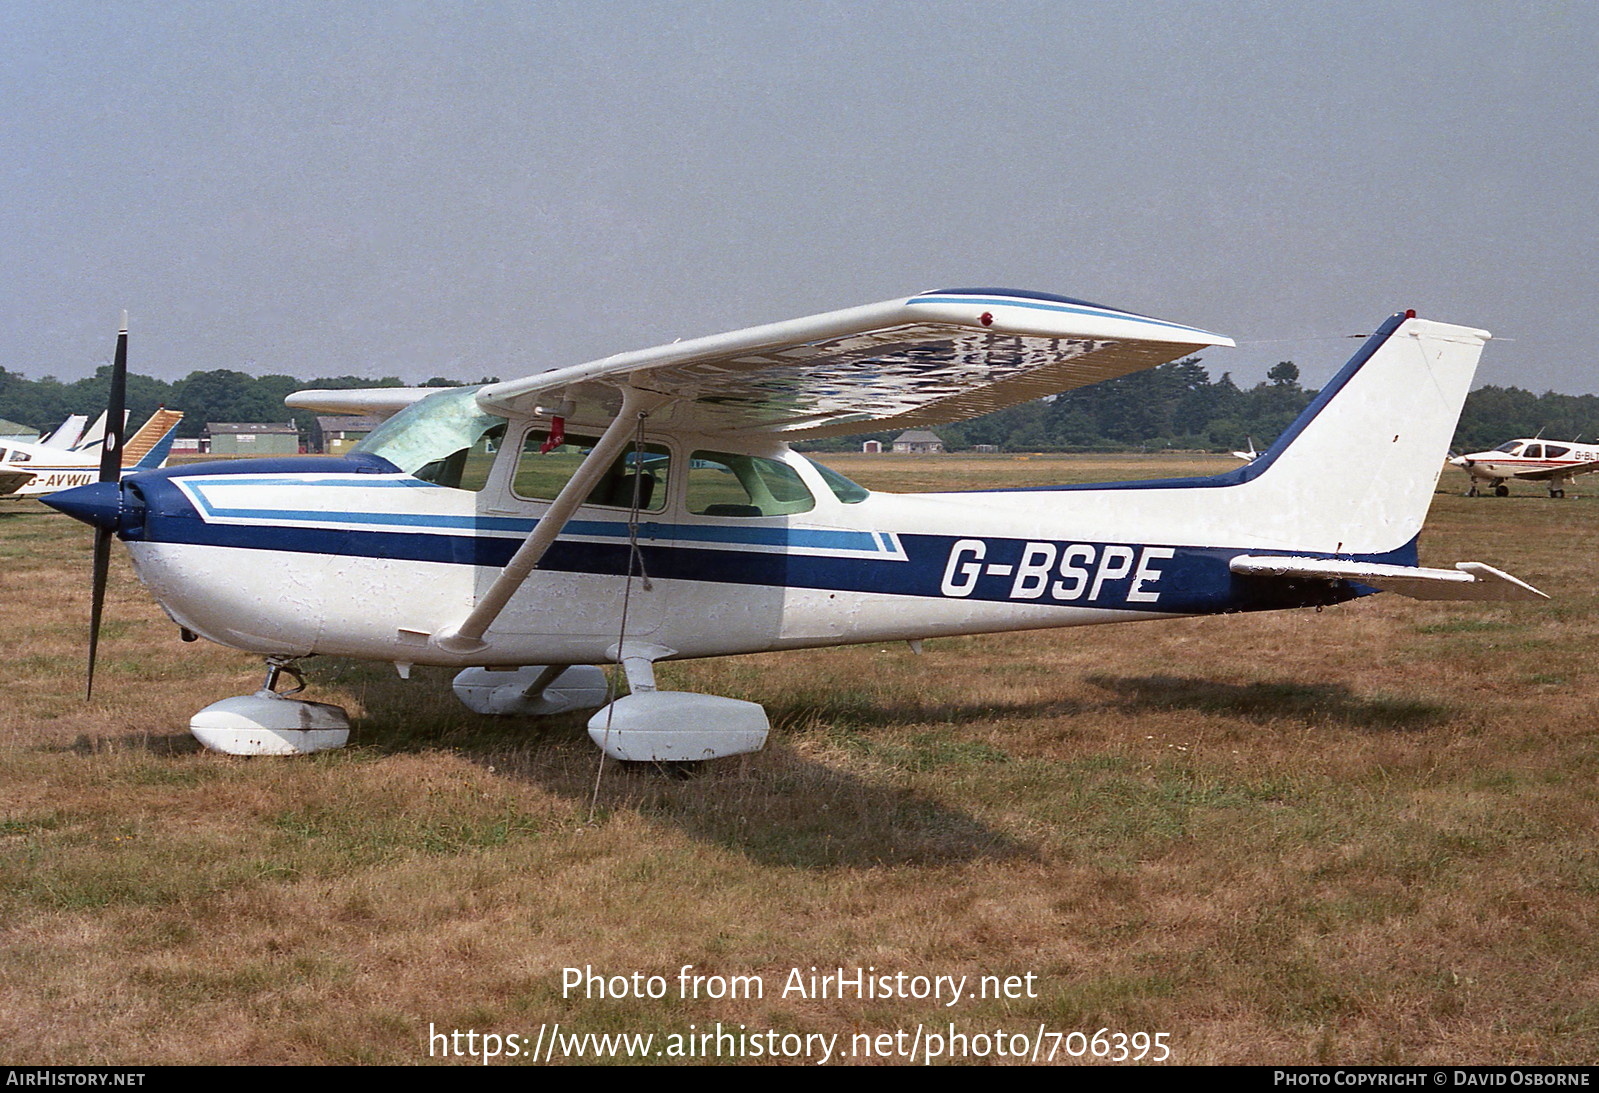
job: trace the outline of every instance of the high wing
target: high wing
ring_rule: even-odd
[[[1202,330],[1060,296],[1004,289],[953,289],[933,292],[631,352],[483,387],[477,399],[485,408],[519,417],[540,408],[582,422],[602,422],[617,414],[622,387],[658,395],[667,404],[651,415],[659,426],[710,434],[764,432],[799,439],[942,424],[1153,367],[1209,346],[1232,346],[1232,340]]]
[[[388,387],[364,389],[315,389],[296,392],[284,398],[285,404],[291,408],[303,409],[326,414],[367,415],[388,417],[427,396],[438,393],[445,388],[433,387],[410,388]]]
[[[1570,477],[1599,471],[1599,461],[1592,461],[1584,463],[1516,473],[1514,477],[1524,480],[1535,481],[1542,481],[1562,477]]]

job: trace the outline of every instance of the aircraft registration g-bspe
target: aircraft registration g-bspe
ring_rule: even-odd
[[[1146,368],[1231,340],[1193,328],[1050,294],[983,289],[941,291],[639,351],[480,387],[296,393],[290,406],[394,414],[347,456],[199,464],[57,494],[47,502],[125,540],[139,576],[183,631],[269,658],[264,690],[207,706],[190,725],[207,746],[236,753],[309,751],[346,742],[342,710],[275,694],[279,670],[313,653],[462,668],[455,692],[479,712],[540,714],[600,705],[608,698],[601,663],[622,663],[630,691],[592,716],[589,735],[610,755],[625,760],[694,760],[760,749],[769,727],[757,703],[656,689],[653,665],[660,660],[1338,603],[1379,589],[1438,599],[1533,599],[1543,594],[1485,564],[1419,568],[1416,540],[1487,332],[1397,314],[1384,323],[1295,423],[1256,461],[1215,477],[920,495],[873,493],[789,449],[787,441],[948,422]],[[1337,467],[1373,466],[1369,488],[1350,492]]]

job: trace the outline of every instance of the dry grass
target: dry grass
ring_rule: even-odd
[[[1586,670],[1596,614],[1590,562],[1599,538],[1599,498],[1554,502],[1530,492],[1510,500],[1437,497],[1424,560],[1482,558],[1554,593],[1550,606],[1423,605],[1385,595],[1332,610],[928,642],[925,655],[879,645],[669,666],[666,685],[762,700],[777,726],[768,751],[681,779],[610,767],[594,823],[586,808],[597,756],[573,717],[503,724],[465,713],[447,694],[447,672],[402,684],[386,669],[312,661],[314,692],[361,715],[349,750],[299,761],[239,760],[197,751],[183,726],[195,708],[258,685],[251,658],[178,638],[118,559],[95,701],[79,697],[88,537],[31,503],[0,512],[6,676],[0,722],[0,1037],[10,1063],[425,1062],[427,1026],[533,1034],[544,1020],[578,1031],[684,1031],[689,1023],[851,1034],[936,1026],[1169,1031],[1176,1062],[1594,1062],[1599,1020],[1596,675]],[[773,989],[790,968],[862,967],[930,974],[1037,974],[1038,999],[961,1004],[838,1000],[620,1001],[561,997],[562,967],[674,975],[682,963],[707,973],[762,974]],[[869,485],[947,488],[1093,477],[1105,459],[845,457],[830,462]],[[1231,466],[1231,462],[1140,460],[1123,478]]]

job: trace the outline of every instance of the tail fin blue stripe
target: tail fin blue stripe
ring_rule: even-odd
[[[168,457],[175,441],[177,425],[175,423],[160,440],[130,469],[135,470],[155,469],[161,467]]]

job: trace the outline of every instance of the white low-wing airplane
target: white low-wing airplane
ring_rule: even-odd
[[[97,468],[101,462],[102,422],[80,438],[84,417],[74,416],[42,443],[34,444],[9,441],[0,444],[0,498],[40,496],[95,482]],[[122,451],[121,464],[124,474],[161,468],[168,458],[182,413],[161,408],[156,411],[136,433],[129,437]],[[68,448],[56,441],[69,429],[75,444]]]
[[[340,709],[278,696],[274,683],[293,659],[320,654],[458,667],[456,693],[480,712],[548,713],[606,702],[602,663],[622,663],[631,691],[594,714],[589,733],[609,755],[628,760],[695,760],[761,748],[768,721],[756,703],[655,689],[655,661],[819,646],[1333,604],[1383,589],[1433,599],[1541,599],[1542,592],[1483,564],[1419,568],[1416,540],[1487,332],[1397,315],[1386,322],[1276,443],[1251,463],[1215,477],[924,495],[872,493],[789,449],[790,440],[946,423],[1232,343],[1212,333],[1063,297],[1002,289],[944,290],[635,352],[481,387],[296,393],[290,406],[394,414],[348,456],[192,465],[58,493],[46,502],[126,541],[139,575],[184,632],[268,657],[266,688],[201,710],[190,726],[206,745],[230,752],[305,751],[342,744],[349,730]],[[1353,494],[1332,468],[1371,463],[1372,487]]]
[[[1563,441],[1551,441],[1540,438],[1523,438],[1507,442],[1492,450],[1454,457],[1450,462],[1466,471],[1472,477],[1468,496],[1476,496],[1489,490],[1498,496],[1509,496],[1508,479],[1546,482],[1551,498],[1562,498],[1574,477],[1599,471],[1599,447]]]

